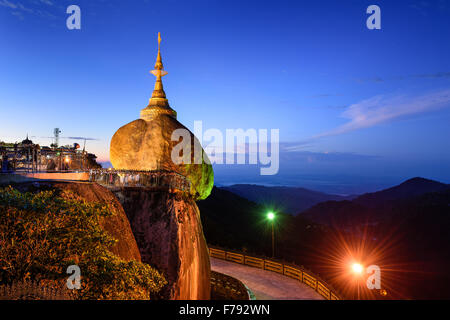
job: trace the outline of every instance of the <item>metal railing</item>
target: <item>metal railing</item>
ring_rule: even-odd
[[[209,253],[211,257],[217,258],[253,267],[269,271],[275,272],[294,279],[309,286],[326,299],[329,300],[342,300],[341,295],[331,286],[310,271],[302,267],[287,263],[280,262],[258,257],[250,256],[243,253],[239,253],[215,247],[209,247]]]
[[[88,171],[89,175],[89,180],[105,186],[126,187],[148,187],[157,188],[157,187],[169,189],[176,191],[180,191],[189,192],[191,187],[190,181],[184,176],[178,173],[164,170],[146,171],[118,170],[106,169],[93,169]]]
[[[217,272],[211,270],[211,300],[250,300],[252,294],[243,283],[239,280],[233,277]]]
[[[9,285],[0,285],[0,300],[75,300],[75,296],[73,290],[68,290],[65,286],[56,288],[43,285],[37,281],[16,281]]]
[[[20,168],[14,171],[6,171],[4,172],[0,171],[0,174],[27,174],[29,173],[38,174],[55,173],[80,173],[89,172],[89,170],[74,169],[64,170],[37,170],[33,171],[29,169]]]

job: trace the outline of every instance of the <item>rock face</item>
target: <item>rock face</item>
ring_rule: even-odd
[[[152,170],[163,169],[169,171],[176,172],[186,177],[191,182],[191,196],[195,199],[205,199],[210,193],[213,187],[214,177],[212,166],[208,162],[202,161],[197,164],[194,161],[194,145],[200,146],[202,156],[207,159],[207,156],[202,148],[196,137],[184,126],[173,117],[166,114],[160,114],[147,121],[142,119],[138,119],[127,124],[118,129],[112,138],[110,146],[110,160],[115,169],[130,170]],[[172,133],[178,129],[183,129],[190,137],[190,143],[192,152],[191,157],[191,164],[175,164],[172,160],[171,154],[173,149],[180,141],[171,141]]]
[[[143,262],[153,265],[164,274],[169,283],[163,290],[163,295],[166,299],[189,300],[204,300],[210,298],[210,264],[208,251],[201,224],[199,210],[194,200],[184,198],[179,195],[161,191],[151,191],[140,188],[129,188],[113,191],[122,204],[128,217],[140,251]]]
[[[71,182],[41,181],[43,182],[25,182],[12,185],[22,192],[34,192],[48,190],[53,190],[59,193],[65,190],[70,191],[88,202],[105,202],[112,205],[115,214],[111,216],[103,218],[101,225],[107,233],[119,241],[109,251],[128,261],[132,260],[141,261],[141,256],[126,215],[120,203],[111,191],[95,183]]]

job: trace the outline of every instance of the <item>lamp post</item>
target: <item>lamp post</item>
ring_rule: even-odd
[[[65,159],[64,162],[65,160],[65,165],[64,167],[67,172],[69,170],[69,166],[70,160],[69,156],[66,155]]]
[[[274,222],[275,214],[273,212],[269,212],[267,215],[268,220],[271,222],[272,234],[272,257],[274,257]]]
[[[361,264],[357,263],[353,263],[351,267],[352,271],[355,275],[355,276],[359,278],[362,274],[364,270],[364,268]],[[359,279],[356,279],[357,283],[357,299],[360,300],[360,296]]]

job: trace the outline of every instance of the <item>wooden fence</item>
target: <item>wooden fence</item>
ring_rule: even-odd
[[[296,280],[307,285],[313,289],[326,299],[329,300],[341,300],[340,295],[330,286],[311,272],[300,267],[282,263],[271,260],[246,255],[242,253],[233,252],[218,248],[209,247],[209,253],[211,257],[217,258],[253,267],[278,273]]]

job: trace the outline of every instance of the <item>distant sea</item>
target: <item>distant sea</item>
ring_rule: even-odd
[[[252,184],[268,186],[276,186],[299,187],[331,194],[341,195],[344,196],[362,194],[368,192],[373,192],[396,185],[412,177],[380,177],[362,176],[339,174],[335,175],[319,174],[298,174],[294,173],[288,174],[284,173],[271,176],[262,176],[252,168],[247,169],[241,168],[238,173],[225,170],[215,170],[214,182],[216,186],[227,186],[235,184]],[[111,168],[112,164],[109,162],[100,162],[103,168]]]

